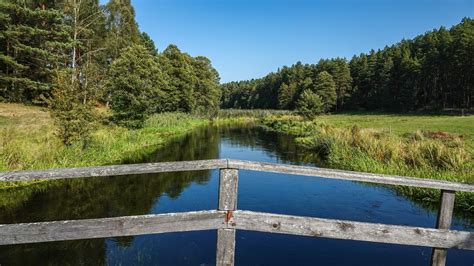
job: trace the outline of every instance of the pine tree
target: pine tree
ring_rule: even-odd
[[[352,79],[350,71],[349,65],[345,59],[341,58],[337,58],[333,59],[325,60],[323,59],[319,61],[315,68],[315,72],[319,73],[323,71],[327,71],[333,78],[336,85],[337,101],[336,107],[336,111],[343,108],[344,104],[346,98],[350,96],[352,89]]]
[[[472,73],[474,73],[474,20],[469,18],[464,18],[461,23],[453,27],[450,31],[450,33],[453,39],[451,50],[452,74],[450,81],[451,85],[449,89],[449,93],[451,97],[451,106],[467,108],[474,106],[474,78]]]
[[[296,103],[296,109],[297,113],[305,118],[310,119],[311,119],[322,113],[324,109],[324,103],[322,99],[319,95],[308,89],[308,90],[303,91],[299,97],[298,101]]]
[[[316,83],[314,92],[319,96],[320,96],[323,104],[322,109],[325,112],[329,111],[336,103],[337,98],[336,89],[336,85],[331,75],[325,71],[321,71],[317,76],[315,82]]]
[[[63,22],[63,15],[60,11],[48,8],[43,4],[39,7],[34,4],[20,4],[14,1],[0,2],[0,20],[2,21],[0,39],[1,50],[0,59],[0,97],[8,101],[21,102],[40,102],[43,97],[50,97],[53,79],[53,69],[60,66],[64,66],[67,51],[70,47],[71,42],[68,36],[69,28]]]
[[[281,109],[292,109],[292,105],[294,97],[296,90],[295,86],[289,86],[285,83],[283,83],[280,87],[278,91],[278,97],[279,103],[278,107]]]
[[[85,146],[89,140],[93,121],[92,104],[85,104],[82,102],[84,91],[82,91],[77,80],[71,80],[71,71],[57,71],[55,79],[54,87],[51,98],[47,100],[49,109],[55,125],[56,127],[56,136],[62,141],[64,145],[69,146],[75,142],[82,141]]]
[[[141,43],[144,47],[148,48],[147,49],[152,55],[157,56],[158,54],[158,52],[154,42],[149,35],[145,32],[141,32],[140,35]]]

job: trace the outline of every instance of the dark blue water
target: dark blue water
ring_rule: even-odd
[[[18,206],[3,208],[0,217],[1,223],[105,217],[138,214],[217,209],[218,171],[203,171],[198,172],[86,179],[79,181],[61,181],[42,192],[36,192],[32,198]],[[238,209],[317,217],[414,226],[434,227],[436,222],[436,212],[398,195],[389,187],[375,186],[354,182],[290,175],[248,171],[239,171]],[[0,247],[0,265],[101,265],[215,265],[216,231],[203,231],[140,236],[22,245]],[[272,234],[242,231],[238,231],[236,243],[236,265],[429,265],[431,248],[418,247]],[[297,164],[310,164],[314,161],[311,155],[299,150],[290,136],[265,131],[258,128],[208,128],[200,129],[156,152],[146,161],[161,161],[227,158]],[[449,250],[447,265],[474,265],[474,252]],[[474,230],[469,218],[459,214],[453,223],[452,229]]]

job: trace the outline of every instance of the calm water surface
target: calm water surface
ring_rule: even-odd
[[[217,205],[218,171],[192,172],[80,179],[68,181],[58,181],[49,188],[35,194],[26,202],[0,209],[0,223],[10,223],[92,218],[215,209]],[[390,188],[347,181],[248,171],[240,171],[238,209],[317,217],[415,226],[434,227],[437,213],[398,195]],[[9,246],[0,247],[0,265],[215,265],[216,231],[208,231],[164,234]],[[383,244],[238,231],[236,243],[236,265],[429,265],[431,249],[427,248]],[[149,162],[227,158],[295,164],[307,164],[315,159],[298,149],[290,136],[266,131],[256,127],[206,127],[198,130],[157,151],[144,161]],[[474,265],[474,252],[450,250],[448,254],[448,265]],[[472,223],[458,215],[451,228],[474,231]],[[13,197],[23,197],[19,194]]]

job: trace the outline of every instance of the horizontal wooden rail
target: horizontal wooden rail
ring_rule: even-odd
[[[237,169],[260,171],[289,174],[311,176],[344,180],[358,181],[383,184],[408,186],[456,191],[474,192],[474,185],[470,184],[420,178],[399,176],[367,173],[332,169],[313,167],[259,162],[236,160],[229,160],[229,168],[239,168]]]
[[[474,232],[450,230],[453,209],[456,191],[474,192],[474,185],[445,181],[409,177],[375,174],[302,166],[224,159],[152,163],[33,171],[0,172],[0,181],[15,181],[125,175],[185,171],[220,169],[218,210],[109,218],[0,225],[0,245],[112,237],[174,232],[206,230],[217,230],[216,265],[234,265],[236,230],[244,230],[318,237],[396,244],[433,247],[431,266],[445,265],[447,249],[461,249],[474,250]],[[437,229],[361,222],[294,216],[237,210],[238,169],[320,177],[326,178],[437,189],[442,190],[442,194]]]
[[[233,212],[230,220],[226,211],[207,211],[119,217],[111,218],[92,219],[0,225],[0,245],[31,243],[124,236],[163,233],[223,229],[233,229],[285,234],[351,240],[432,247],[451,249],[459,249],[474,250],[474,232],[381,224],[285,215],[238,210]]]
[[[474,185],[470,184],[421,178],[376,174],[314,167],[257,162],[228,159],[215,159],[213,160],[183,161],[171,162],[151,163],[120,165],[76,168],[57,169],[26,171],[4,172],[0,172],[0,181],[19,181],[49,179],[74,178],[87,177],[124,175],[184,171],[207,170],[222,168],[228,168],[289,174],[311,176],[335,179],[367,182],[383,184],[408,186],[455,191],[474,192]]]
[[[14,224],[4,224],[0,225],[0,245],[47,242],[57,241],[112,237],[138,235],[162,233],[208,230],[212,230],[226,227],[225,222],[226,212],[222,211],[210,210],[212,211],[203,211],[179,213],[172,213],[151,215],[129,216],[109,218],[74,220]]]
[[[179,161],[175,162],[144,163],[138,164],[113,165],[109,166],[86,167],[78,168],[66,168],[43,170],[33,170],[9,172],[0,172],[0,181],[22,181],[33,180],[52,179],[75,178],[87,177],[110,176],[157,173],[185,171],[207,170],[219,168],[226,168],[229,160],[223,159],[215,159],[213,160]]]
[[[229,222],[229,226],[242,230],[308,236],[373,242],[419,246],[460,249],[474,250],[474,232],[439,229],[370,223],[318,218],[285,215],[247,211],[240,211],[234,211],[232,220]]]

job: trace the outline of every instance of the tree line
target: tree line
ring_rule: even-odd
[[[353,56],[350,62],[344,58],[322,59],[317,64],[303,64],[299,62],[289,67],[285,66],[262,78],[221,84],[222,96],[221,107],[249,109],[258,108],[285,109],[306,109],[310,107],[320,112],[328,111],[359,110],[407,111],[438,110],[449,108],[474,108],[474,20],[465,17],[460,23],[448,29],[443,27],[384,48]]]
[[[146,32],[141,32],[135,20],[135,11],[129,0],[111,0],[103,6],[98,0],[5,0],[0,2],[0,101],[24,103],[50,106],[54,117],[64,122],[73,118],[88,117],[84,114],[94,106],[107,104],[113,112],[112,120],[118,124],[133,128],[140,127],[147,116],[156,112],[175,111],[211,114],[218,110],[220,98],[219,75],[208,58],[201,56],[193,57],[183,52],[175,45],[170,45],[161,52],[157,50],[153,41]],[[69,133],[72,129],[62,128]]]

